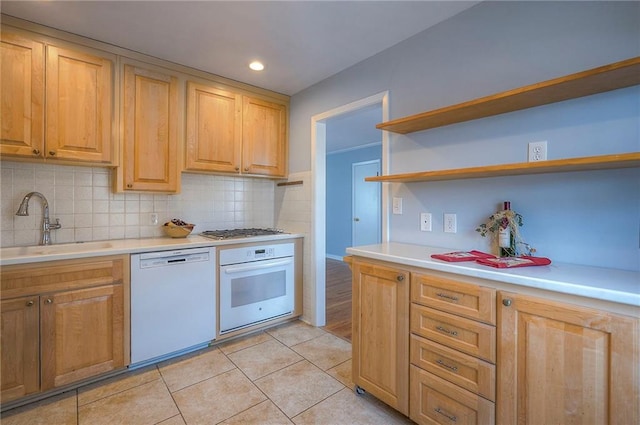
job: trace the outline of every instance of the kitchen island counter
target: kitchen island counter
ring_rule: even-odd
[[[171,238],[167,237],[111,240],[48,245],[10,247],[0,248],[0,266],[48,261],[91,257],[98,256],[122,254],[129,254],[155,251],[174,250],[203,247],[220,246],[243,243],[251,243],[270,242],[302,237],[302,234],[283,233],[275,235],[250,237],[224,240],[215,240],[195,234],[184,238]]]
[[[500,269],[481,265],[474,262],[449,262],[433,259],[431,255],[456,251],[455,249],[391,242],[379,244],[346,248],[349,255],[374,259],[398,264],[488,280],[493,282],[560,293],[633,306],[640,307],[640,272],[553,262],[549,265],[508,269]],[[514,288],[508,286],[500,289],[513,290]]]

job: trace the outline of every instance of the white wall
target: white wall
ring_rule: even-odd
[[[293,172],[311,170],[310,125],[312,116],[388,89],[392,119],[464,101],[640,55],[640,4],[636,2],[484,2],[426,31],[293,96],[291,100],[290,167]],[[488,240],[482,238],[473,230],[505,200],[511,200],[513,208],[524,216],[523,236],[543,255],[559,261],[635,270],[640,270],[640,171],[631,169],[468,180],[434,183],[392,184],[392,196],[404,197],[404,215],[391,217],[390,240],[460,249],[489,249]],[[640,151],[640,89],[636,87],[407,135],[391,135],[390,173],[487,165],[526,161],[527,143],[547,139],[549,146],[549,159]],[[445,211],[458,213],[458,234],[442,233],[442,215]],[[418,232],[418,215],[422,210],[434,213],[434,232]]]

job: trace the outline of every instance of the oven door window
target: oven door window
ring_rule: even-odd
[[[293,312],[294,302],[294,263],[293,258],[258,261],[239,265],[221,266],[220,271],[220,332],[224,333]]]

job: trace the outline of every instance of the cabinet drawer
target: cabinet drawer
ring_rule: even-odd
[[[489,425],[495,423],[495,404],[479,396],[458,387],[436,376],[411,365],[410,374],[410,418],[419,424],[472,425]]]
[[[423,305],[494,325],[496,324],[496,293],[494,289],[423,274],[412,274],[411,297],[412,301]]]
[[[495,402],[495,366],[484,361],[415,335],[411,335],[411,363],[420,368],[458,385],[463,388],[480,395]]]
[[[36,294],[47,293],[79,288],[123,283],[125,275],[128,269],[128,256],[107,256],[84,259],[53,261],[30,264],[6,266],[2,268],[1,285],[3,299]]]
[[[411,318],[410,322],[411,332],[471,355],[481,358],[495,364],[496,354],[496,330],[493,326],[481,323],[412,303],[411,308]]]

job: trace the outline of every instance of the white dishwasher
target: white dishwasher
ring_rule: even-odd
[[[216,336],[216,273],[215,248],[208,247],[135,254],[131,254],[131,368],[137,367],[207,346]]]

